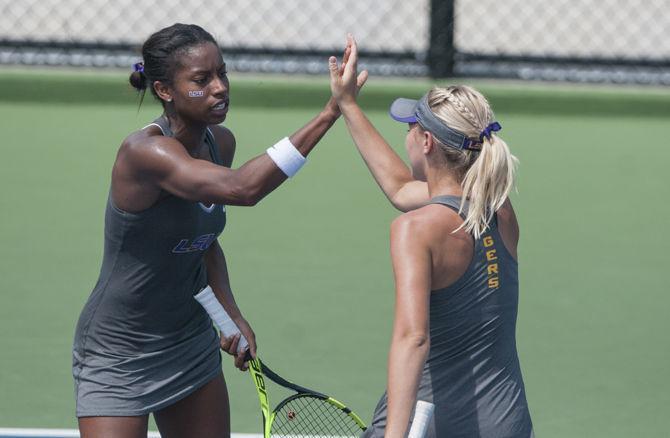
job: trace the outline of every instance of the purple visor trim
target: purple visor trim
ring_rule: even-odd
[[[397,98],[392,104],[389,110],[389,114],[391,118],[399,122],[404,123],[417,123],[418,121],[416,115],[417,106],[419,101],[411,99],[403,98]]]
[[[415,116],[411,116],[405,117],[393,116],[395,115],[391,114],[391,117],[395,120],[402,123],[417,123],[417,120]]]

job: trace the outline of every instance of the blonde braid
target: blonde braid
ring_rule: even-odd
[[[476,128],[480,131],[484,129],[480,122],[475,115],[461,100],[454,92],[456,87],[448,87],[451,88],[450,93],[446,95],[446,98],[464,118],[465,118]]]

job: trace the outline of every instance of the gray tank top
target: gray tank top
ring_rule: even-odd
[[[429,428],[428,437],[459,437],[504,438],[532,436],[532,427],[516,347],[515,335],[518,301],[518,264],[502,243],[495,216],[486,233],[474,242],[473,258],[465,272],[455,283],[445,288],[432,291],[430,301],[430,351],[421,378],[417,399],[435,403],[434,419]],[[365,437],[382,436],[386,421],[386,394],[378,405],[374,415],[371,430]],[[441,196],[432,199],[429,203],[445,205],[458,213],[461,197]],[[468,213],[466,201],[464,214]]]
[[[226,220],[225,206],[188,201],[171,195],[165,196],[148,209],[138,213],[124,212],[115,206],[110,193],[106,207],[103,263],[98,280],[80,316],[75,335],[73,357],[73,371],[78,394],[78,414],[86,415],[93,412],[124,413],[130,405],[152,410],[173,400],[173,395],[214,371],[219,371],[218,341],[209,316],[192,296],[208,284],[203,258],[204,251],[215,241],[224,228]],[[207,130],[205,139],[214,162],[220,164],[219,150],[211,132]],[[116,387],[116,399],[101,398],[98,384]],[[173,136],[166,119],[160,118],[154,122],[166,136]],[[198,364],[205,364],[208,370],[200,369]]]

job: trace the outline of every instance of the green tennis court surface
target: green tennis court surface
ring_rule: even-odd
[[[670,94],[667,90],[623,90],[474,83],[492,98],[505,138],[521,162],[518,193],[512,198],[521,223],[521,295],[518,325],[518,348],[537,437],[665,437],[670,427],[670,350],[667,339],[670,298],[667,278],[670,183],[668,129]],[[111,166],[119,143],[127,133],[146,124],[159,113],[149,97],[140,111],[124,86],[125,75],[27,74],[17,72],[0,74],[0,119],[2,123],[0,185],[0,427],[75,429],[70,359],[72,336],[78,314],[96,279],[100,267],[103,219]],[[280,373],[302,385],[328,393],[345,402],[367,422],[385,385],[386,354],[390,336],[393,290],[387,240],[390,221],[397,215],[373,182],[340,121],[311,155],[305,170],[254,208],[228,208],[228,224],[221,239],[238,303],[256,331],[262,355]],[[313,105],[328,93],[324,81],[253,78],[243,80],[233,75],[229,125],[239,141],[236,166],[294,130],[315,113]],[[419,96],[428,84],[378,81],[373,78],[363,97],[371,118],[402,154],[406,127],[389,120],[384,109],[395,95]],[[232,431],[248,433],[260,432],[260,414],[253,383],[225,357],[224,369],[230,392]]]
[[[80,436],[78,431],[74,429],[38,429],[16,428],[0,428],[0,438],[77,438]],[[262,438],[262,434],[239,434],[233,433],[230,438]],[[147,438],[160,438],[160,434],[150,431]]]

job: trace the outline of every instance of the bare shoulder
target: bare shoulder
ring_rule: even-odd
[[[458,228],[463,221],[456,211],[439,204],[429,204],[408,212],[398,217],[396,220],[401,220],[402,223],[406,222],[414,227],[439,226],[442,228],[451,228],[452,231]]]
[[[507,198],[501,207],[497,212],[499,222],[512,222],[516,223],[516,215],[511,202],[509,198]]]
[[[456,211],[443,205],[435,204],[429,204],[400,216],[393,223],[391,229],[391,245],[404,253],[413,248],[429,252],[435,270],[433,280],[435,288],[442,287],[451,283],[465,270],[472,256],[474,242],[472,236],[461,227],[463,220]]]
[[[502,238],[504,245],[513,258],[517,260],[517,247],[519,240],[520,232],[518,222],[513,208],[511,202],[508,198],[500,209],[496,213],[498,224],[498,230]]]
[[[135,131],[128,135],[124,140],[121,146],[121,150],[131,153],[138,152],[148,149],[160,148],[162,146],[166,146],[169,148],[173,143],[179,145],[178,141],[171,137],[163,136],[161,130],[156,126],[149,126],[149,127]]]
[[[124,139],[118,152],[112,171],[112,194],[115,204],[123,210],[131,212],[139,212],[149,207],[159,199],[161,192],[159,181],[172,172],[181,159],[188,155],[177,140],[163,136],[158,126],[150,126],[134,132]]]
[[[159,128],[155,126],[151,126],[134,132],[124,139],[118,152],[115,167],[121,167],[127,171],[140,171],[145,172],[152,169],[160,167],[162,163],[187,155],[182,145],[174,138],[163,136]]]
[[[509,198],[508,198],[497,212],[498,224],[503,233],[512,234],[512,240],[518,240],[519,231],[519,227],[516,215],[511,202]]]
[[[225,166],[230,167],[234,157],[236,146],[236,140],[231,130],[221,125],[210,125],[209,127],[219,148],[221,158]]]
[[[458,214],[454,211],[441,205],[433,204],[429,204],[415,210],[410,211],[399,216],[394,220],[391,226],[391,230],[392,238],[403,238],[403,237],[423,240],[427,242],[434,241],[436,237],[453,235],[455,237],[463,233],[467,235],[463,230],[453,233],[462,224],[462,220]]]
[[[427,218],[422,209],[416,209],[404,213],[392,220],[391,229],[392,234],[405,234],[421,230],[426,222]]]
[[[235,142],[234,136],[231,130],[221,125],[209,125],[208,127],[212,132],[217,140],[217,141],[221,140],[223,142]]]

